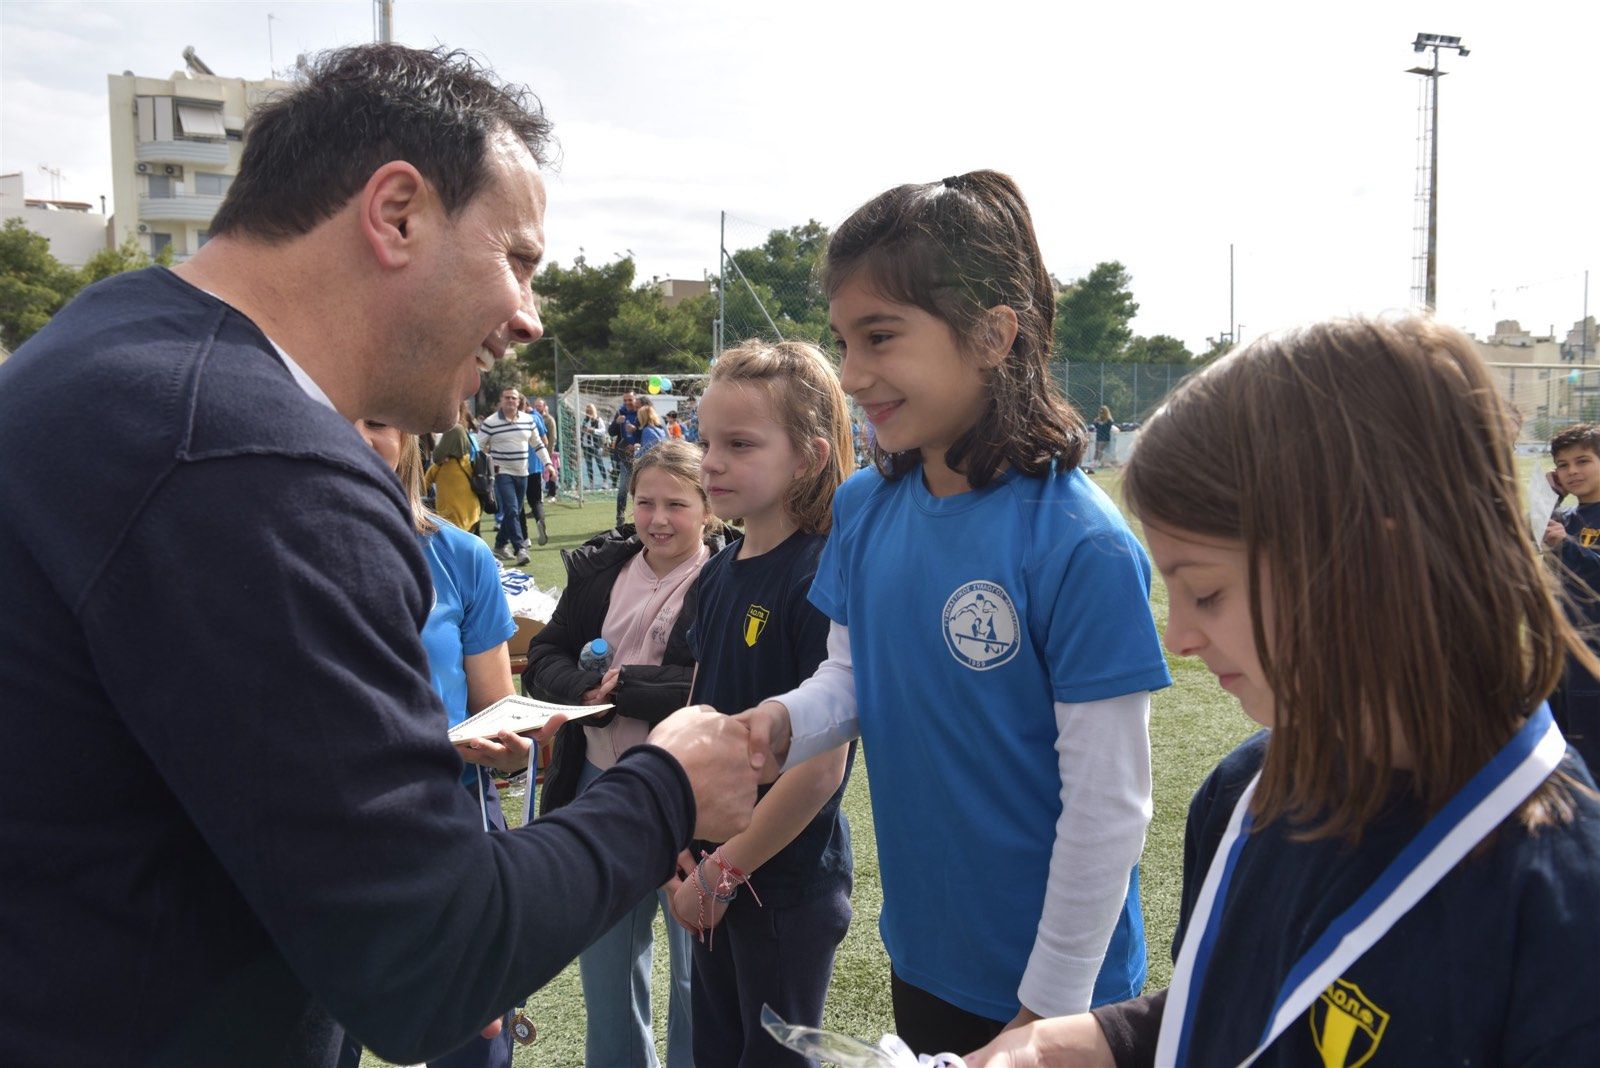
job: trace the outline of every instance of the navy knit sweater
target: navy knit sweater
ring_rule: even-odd
[[[153,268],[92,286],[0,368],[0,1001],[0,1064],[333,1064],[341,1023],[377,1054],[407,1064],[449,1051],[546,980],[667,876],[693,825],[693,798],[683,771],[666,752],[641,746],[561,813],[514,832],[483,834],[427,674],[419,633],[432,593],[398,482],[343,418],[304,395],[253,323],[166,271]]]

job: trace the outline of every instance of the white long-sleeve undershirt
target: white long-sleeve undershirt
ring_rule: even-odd
[[[1017,991],[1020,1004],[1042,1017],[1087,1011],[1095,982],[1124,901],[1132,868],[1141,854],[1152,809],[1149,752],[1149,692],[1143,691],[1087,702],[1054,704],[1062,809],[1056,825],[1043,910],[1030,957]],[[795,689],[773,698],[789,710],[791,740],[785,764],[787,768],[860,736],[848,627],[835,623],[830,627],[827,658],[811,677]]]

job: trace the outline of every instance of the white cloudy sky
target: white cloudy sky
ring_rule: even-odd
[[[1473,55],[1447,58],[1441,115],[1440,315],[1482,335],[1502,316],[1563,333],[1582,311],[1584,268],[1600,268],[1597,214],[1600,5],[1577,0],[1296,3],[1053,3],[695,2],[435,3],[397,0],[397,40],[465,47],[538,92],[556,123],[565,158],[552,183],[548,231],[553,258],[568,262],[582,246],[592,261],[633,249],[642,275],[698,276],[715,267],[719,210],[749,221],[740,238],[815,217],[832,226],[882,188],[988,166],[1014,173],[1031,202],[1050,270],[1070,280],[1104,259],[1121,259],[1133,275],[1140,333],[1172,333],[1197,348],[1228,324],[1228,243],[1237,244],[1237,317],[1246,336],[1316,316],[1403,308],[1410,293],[1418,88],[1410,42],[1418,31],[1462,35]],[[258,79],[269,72],[268,19],[280,69],[298,53],[372,38],[368,2],[38,3],[4,0],[0,4],[0,171],[25,171],[30,196],[50,195],[41,163],[63,171],[62,197],[94,201],[111,191],[106,74],[169,75],[190,43],[219,74]],[[1600,307],[1600,269],[1590,303]]]

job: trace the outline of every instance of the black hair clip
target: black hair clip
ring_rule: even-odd
[[[942,184],[946,187],[952,189],[958,189],[961,180],[960,176],[951,176],[943,179]]]

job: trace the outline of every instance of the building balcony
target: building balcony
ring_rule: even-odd
[[[190,194],[168,197],[152,197],[146,194],[139,197],[139,219],[146,222],[209,222],[221,206],[223,197]]]
[[[201,165],[215,167],[226,167],[232,161],[228,141],[167,140],[163,141],[147,141],[137,145],[136,161],[145,163]]]

